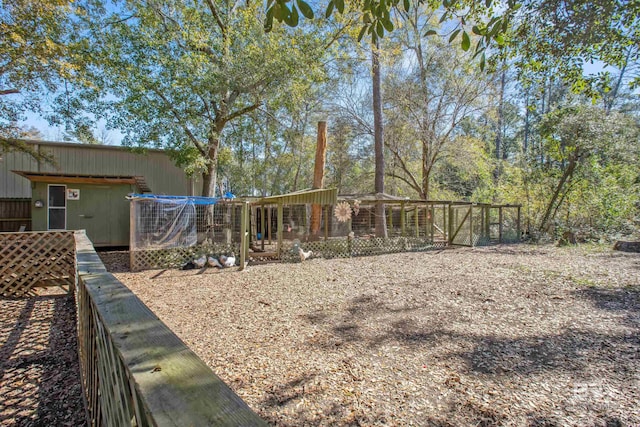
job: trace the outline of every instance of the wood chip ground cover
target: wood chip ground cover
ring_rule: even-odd
[[[136,294],[263,418],[277,426],[329,425],[510,426],[599,426],[640,425],[640,255],[579,248],[520,245],[462,249],[333,260],[313,259],[300,263],[249,266],[246,270],[159,270],[134,273],[126,271],[127,253],[102,253],[107,267]]]
[[[0,298],[0,426],[84,426],[86,422],[79,368],[75,321],[75,303],[72,295],[62,293],[57,289],[43,291],[36,297],[13,299]]]

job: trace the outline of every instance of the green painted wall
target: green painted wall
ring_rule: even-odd
[[[135,187],[130,185],[102,185],[80,184],[54,184],[58,185],[66,185],[67,189],[79,189],[79,200],[66,200],[66,230],[72,230],[85,229],[94,246],[127,246],[129,242],[129,202],[124,198],[130,193],[135,192]],[[32,230],[48,230],[48,183],[32,183]],[[44,205],[41,209],[33,205],[39,199]]]

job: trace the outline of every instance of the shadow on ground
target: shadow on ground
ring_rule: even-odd
[[[15,426],[82,426],[86,423],[80,383],[75,326],[75,304],[72,296],[66,294],[58,295],[39,296],[22,299],[0,299],[0,397],[0,425]]]

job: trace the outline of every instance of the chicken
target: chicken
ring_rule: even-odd
[[[211,256],[209,256],[208,259],[208,265],[212,267],[223,268],[223,266],[219,261],[219,260]]]
[[[198,268],[203,268],[205,265],[207,261],[207,259],[206,255],[204,255],[197,259],[194,259],[193,264]]]
[[[307,252],[305,252],[300,246],[298,249],[301,262],[304,261],[314,254],[313,253],[311,250]]]
[[[218,258],[224,267],[230,267],[234,266],[236,261],[235,259],[235,255],[233,253],[229,256],[222,255]]]

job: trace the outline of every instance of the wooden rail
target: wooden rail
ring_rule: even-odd
[[[104,426],[267,426],[264,422],[128,289],[106,270],[85,233],[75,232],[78,279],[77,292],[79,349],[82,378],[90,425]]]

